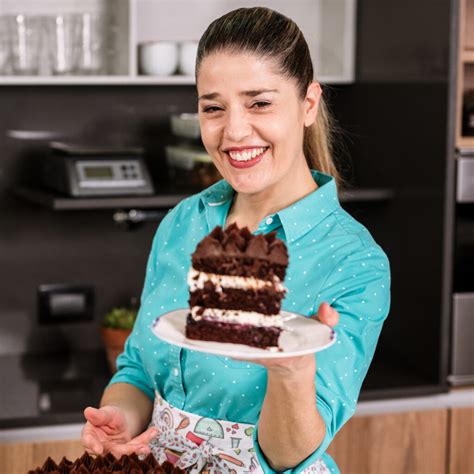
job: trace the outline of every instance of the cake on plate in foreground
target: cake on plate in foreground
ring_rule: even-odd
[[[253,235],[247,227],[239,228],[235,223],[224,230],[218,226],[198,244],[192,256],[192,266],[188,275],[190,313],[187,317],[185,336],[190,339],[242,344],[265,349],[278,350],[278,340],[283,324],[280,314],[281,302],[287,292],[283,284],[288,264],[288,253],[285,243],[276,237],[276,233]]]

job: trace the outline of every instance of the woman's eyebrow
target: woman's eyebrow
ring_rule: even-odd
[[[247,96],[250,97],[254,97],[259,95],[263,93],[267,93],[271,92],[276,93],[280,92],[276,89],[260,89],[256,90],[249,90],[240,92],[239,95]],[[216,92],[212,92],[214,93],[204,94],[198,97],[198,100],[204,100],[202,99],[212,100],[217,98],[220,97],[220,94]]]

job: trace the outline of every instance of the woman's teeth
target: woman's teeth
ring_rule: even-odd
[[[246,151],[237,152],[235,151],[229,151],[229,154],[232,159],[238,161],[248,161],[264,153],[267,148],[265,147],[261,147],[263,148],[256,148]]]

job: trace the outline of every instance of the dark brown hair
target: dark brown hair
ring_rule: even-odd
[[[202,60],[211,53],[224,50],[234,53],[245,52],[273,60],[279,73],[290,79],[295,80],[301,101],[305,98],[309,84],[313,81],[313,67],[307,43],[301,31],[294,21],[276,11],[263,7],[241,8],[232,11],[213,21],[208,27],[199,41],[196,63],[196,81]],[[322,96],[315,123],[304,130],[303,151],[309,166],[334,177],[337,184],[341,184],[342,180],[333,160],[332,119]]]

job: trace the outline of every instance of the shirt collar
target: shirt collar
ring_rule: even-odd
[[[340,206],[337,194],[337,190],[335,181],[333,177],[324,173],[315,170],[311,170],[312,175],[318,187],[315,191],[289,206],[272,215],[265,217],[264,221],[270,217],[273,219],[278,218],[281,223],[284,230],[287,242],[294,242],[312,229]],[[234,190],[226,180],[221,180],[200,193],[200,210],[204,211],[207,206],[213,207],[222,205],[233,198]]]

